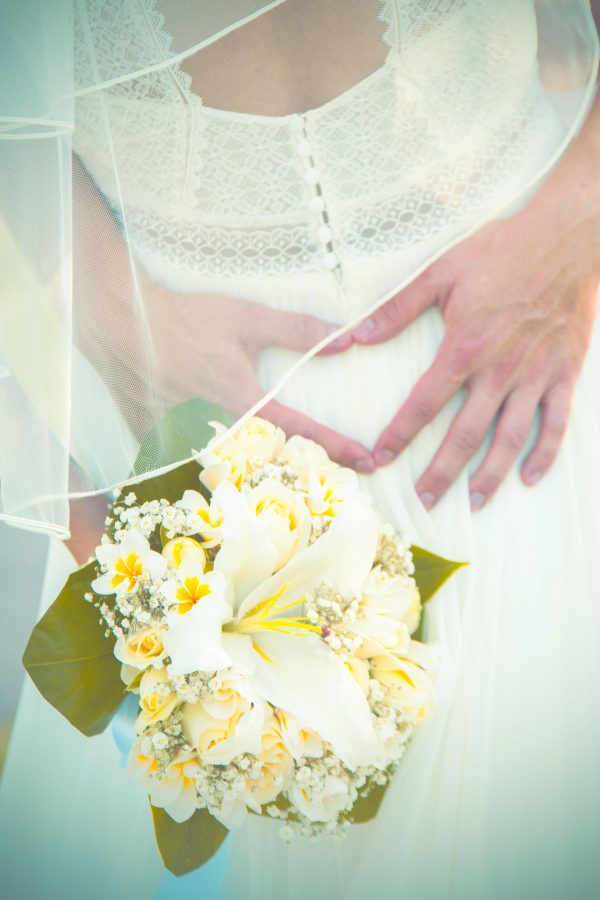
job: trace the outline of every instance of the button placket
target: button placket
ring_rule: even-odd
[[[320,175],[316,166],[310,141],[306,115],[299,115],[292,123],[296,141],[296,148],[304,169],[304,182],[311,190],[312,195],[309,201],[309,208],[318,215],[318,225],[316,231],[317,238],[322,247],[323,254],[322,261],[323,267],[331,272],[339,283],[342,279],[342,272],[339,259],[335,251],[333,240],[333,234],[329,224],[329,217],[320,179]]]

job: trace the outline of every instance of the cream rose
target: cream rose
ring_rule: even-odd
[[[115,644],[114,653],[117,659],[126,665],[131,666],[139,670],[143,670],[151,666],[159,668],[166,651],[163,644],[164,627],[150,627],[143,629],[124,639],[118,639]]]
[[[268,530],[268,534],[278,554],[277,570],[287,563],[293,555],[308,545],[311,528],[310,515],[302,495],[287,488],[278,481],[265,479],[247,495],[247,501],[250,509],[259,520],[264,523]]]
[[[289,792],[290,799],[303,815],[313,822],[324,822],[332,820],[350,804],[350,796],[347,784],[336,776],[328,775],[321,789],[304,787],[296,781]]]
[[[272,802],[286,787],[289,782],[294,766],[292,758],[287,748],[283,738],[279,720],[274,714],[267,722],[262,735],[259,759],[262,766],[261,774],[257,782],[247,781],[248,789],[242,796],[245,803],[259,813],[261,805]]]
[[[250,417],[236,432],[235,437],[246,453],[249,465],[253,469],[259,468],[272,460],[279,455],[285,444],[286,440],[285,435],[281,428],[260,417]]]
[[[285,745],[294,759],[314,757],[321,757],[323,753],[323,742],[320,736],[304,724],[294,715],[278,708],[276,715]]]
[[[183,728],[186,739],[194,748],[202,762],[216,765],[229,763],[234,757],[246,752],[259,755],[261,747],[261,736],[268,707],[263,701],[257,700],[251,704],[248,710],[243,712],[238,709],[230,716],[217,717],[209,714],[203,702],[185,705],[183,711]]]
[[[435,697],[434,688],[430,675],[425,670],[410,659],[381,655],[370,659],[371,676],[387,689],[387,703],[404,712],[415,722],[424,719],[431,711]]]
[[[200,477],[201,481],[212,493],[222,481],[228,481],[232,483],[239,489],[248,469],[248,460],[246,451],[235,435],[225,439],[222,443],[218,443],[227,429],[219,423],[211,423],[215,429],[216,433],[205,449],[200,452],[198,458],[203,468]]]
[[[178,695],[172,691],[169,677],[165,669],[158,670],[152,668],[145,670],[140,683],[140,713],[137,720],[138,732],[149,725],[167,718],[179,703]]]

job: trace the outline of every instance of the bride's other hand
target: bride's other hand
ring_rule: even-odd
[[[337,326],[312,316],[273,309],[252,301],[204,294],[174,294],[156,285],[148,285],[144,292],[153,325],[154,347],[163,376],[172,392],[172,401],[192,396],[200,396],[217,404],[235,417],[241,416],[264,396],[265,390],[259,383],[256,372],[260,353],[271,346],[287,347],[301,354],[310,350],[336,330]],[[372,454],[367,447],[272,399],[259,410],[258,414],[281,426],[288,435],[300,434],[323,445],[331,457],[341,464],[365,473],[374,471],[375,465]],[[325,346],[321,353],[330,354],[346,351],[353,341],[347,332]],[[176,347],[176,365],[172,364]]]
[[[352,333],[357,343],[374,344],[394,338],[430,306],[439,307],[446,330],[434,362],[418,381],[400,409],[381,434],[373,451],[377,465],[384,465],[396,457],[459,390],[466,389],[466,397],[439,449],[415,486],[425,506],[431,509],[448,489],[493,426],[492,442],[479,468],[470,478],[471,508],[479,509],[489,500],[524,449],[539,405],[542,415],[535,444],[522,463],[521,478],[526,485],[534,485],[552,467],[567,426],[574,388],[591,337],[600,272],[600,203],[598,125],[587,124],[588,141],[578,141],[530,203],[514,217],[490,223],[450,251]]]

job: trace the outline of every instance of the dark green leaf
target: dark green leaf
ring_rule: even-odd
[[[99,611],[84,599],[84,593],[91,591],[90,584],[96,575],[95,562],[91,563],[71,574],[57,598],[34,628],[23,656],[23,664],[43,697],[84,734],[90,736],[102,732],[119,706],[125,693],[125,686],[120,679],[120,664],[113,654],[114,637],[105,637],[105,626],[99,622]]]
[[[189,820],[178,824],[162,809],[151,805],[156,839],[160,853],[166,868],[178,877],[198,868],[210,859],[216,852],[228,834],[228,830],[205,809],[197,810]]]
[[[377,815],[387,787],[386,785],[376,785],[369,793],[366,797],[359,797],[348,816],[348,819],[354,824],[364,823],[372,819]]]
[[[415,567],[414,575],[420,594],[423,603],[427,602],[432,597],[454,572],[468,564],[469,563],[452,561],[431,553],[423,548],[414,545],[410,547]]]
[[[231,417],[220,407],[199,398],[194,398],[177,405],[167,412],[158,425],[152,429],[143,441],[137,456],[132,475],[137,475],[190,458],[191,452],[203,449],[214,434],[214,430],[209,425],[209,421],[218,421],[225,425],[232,424]]]

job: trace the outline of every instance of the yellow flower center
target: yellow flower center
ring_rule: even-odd
[[[184,614],[188,612],[203,598],[207,596],[211,593],[211,587],[206,583],[202,581],[198,577],[194,576],[185,579],[182,586],[179,587],[176,592],[177,610],[179,614]]]
[[[142,576],[143,572],[143,565],[139,557],[135,552],[131,552],[125,558],[119,557],[116,562],[114,567],[115,573],[111,583],[113,588],[116,588],[124,582],[128,581],[128,591],[132,591],[135,587],[138,578]]]

